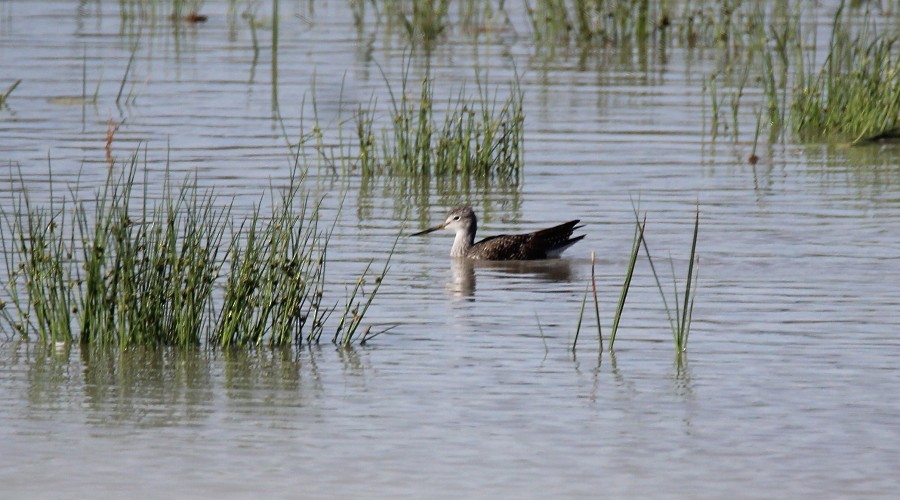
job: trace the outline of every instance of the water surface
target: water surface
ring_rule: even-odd
[[[526,166],[521,184],[451,187],[433,180],[423,189],[411,189],[398,179],[368,179],[312,168],[306,187],[324,198],[323,218],[338,221],[329,254],[334,283],[352,283],[373,256],[378,267],[399,233],[436,224],[456,203],[475,205],[483,235],[531,230],[579,217],[588,236],[557,262],[527,266],[465,266],[449,261],[450,234],[400,240],[388,276],[366,321],[397,327],[366,346],[342,351],[330,345],[277,352],[101,351],[7,340],[0,348],[0,478],[8,495],[20,497],[99,496],[451,497],[889,497],[897,490],[900,401],[893,395],[900,384],[896,276],[900,276],[900,156],[896,145],[882,144],[856,148],[761,141],[757,166],[748,164],[756,115],[747,110],[737,133],[711,137],[703,80],[720,62],[717,50],[672,46],[598,50],[581,60],[576,49],[549,56],[534,47],[528,34],[498,28],[474,40],[457,29],[436,45],[430,58],[439,96],[474,88],[476,65],[501,93],[518,73],[525,96]],[[403,36],[372,25],[359,33],[343,3],[280,3],[277,71],[273,71],[271,3],[256,6],[258,54],[241,4],[205,1],[206,24],[174,24],[164,15],[122,18],[119,3],[7,2],[0,4],[0,87],[23,80],[0,112],[0,162],[19,168],[36,198],[48,195],[48,162],[55,183],[81,183],[86,197],[107,175],[106,137],[110,122],[119,125],[110,154],[120,162],[136,151],[158,181],[166,166],[236,198],[239,214],[290,175],[291,142],[308,123],[314,95],[321,123],[333,126],[376,96],[381,120],[387,115],[387,79],[396,87],[409,55]],[[633,236],[632,201],[648,214],[647,239],[660,264],[671,253],[680,281],[686,269],[694,213],[699,205],[701,277],[688,353],[676,362],[665,312],[645,260],[639,263],[613,355],[600,355],[592,315],[587,316],[575,354],[570,350],[595,251],[601,314],[607,335]],[[426,56],[416,52],[410,71],[420,76]],[[513,24],[528,28],[519,7],[512,7]],[[818,22],[827,23],[836,6],[824,5]],[[5,182],[0,197],[6,204],[14,194]]]

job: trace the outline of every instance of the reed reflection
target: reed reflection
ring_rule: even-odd
[[[85,408],[89,409],[89,422],[102,426],[125,422],[150,427],[183,424],[187,422],[206,420],[214,392],[211,374],[211,355],[209,351],[166,348],[146,348],[138,347],[126,350],[99,347],[85,348],[80,349],[81,357]]]

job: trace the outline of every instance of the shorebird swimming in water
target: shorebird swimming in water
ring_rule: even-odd
[[[411,235],[417,236],[443,229],[455,231],[455,239],[450,253],[451,257],[461,257],[479,260],[531,260],[557,258],[564,251],[585,237],[585,234],[572,238],[573,231],[584,226],[578,226],[579,220],[574,220],[552,227],[529,233],[510,235],[499,235],[486,238],[476,243],[477,218],[472,208],[467,206],[461,206],[452,210],[443,223]]]

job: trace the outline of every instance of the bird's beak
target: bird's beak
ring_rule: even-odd
[[[416,233],[409,235],[410,236],[419,236],[443,229],[446,227],[446,222],[433,227],[432,227]]]

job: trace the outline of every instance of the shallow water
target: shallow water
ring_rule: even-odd
[[[576,50],[547,58],[531,46],[529,35],[497,29],[476,43],[458,31],[437,45],[431,58],[440,96],[473,88],[477,63],[502,92],[517,70],[526,99],[526,167],[521,185],[410,190],[395,179],[363,179],[314,170],[306,187],[325,197],[324,218],[339,221],[329,251],[334,282],[352,282],[372,257],[381,264],[405,219],[407,231],[438,223],[451,206],[469,202],[479,211],[481,234],[525,231],[580,217],[587,236],[560,261],[530,265],[458,265],[448,259],[451,234],[400,240],[388,276],[366,321],[397,327],[362,348],[239,353],[144,351],[105,353],[9,340],[0,347],[0,480],[10,496],[185,496],[420,497],[424,496],[799,497],[891,496],[897,489],[900,401],[892,396],[900,384],[896,276],[900,276],[900,157],[896,144],[851,148],[761,141],[759,165],[748,165],[756,116],[748,107],[737,135],[710,136],[702,80],[719,63],[716,51],[674,47],[599,51],[580,63]],[[401,36],[369,28],[358,36],[349,12],[340,3],[280,3],[277,84],[273,85],[270,3],[258,6],[260,51],[255,60],[248,20],[228,11],[229,2],[205,2],[208,23],[175,28],[165,15],[122,21],[116,4],[12,1],[0,4],[0,88],[23,79],[0,113],[0,162],[20,168],[35,196],[48,194],[48,156],[56,184],[80,182],[88,192],[105,178],[107,122],[121,123],[110,154],[122,161],[140,147],[150,171],[198,172],[200,181],[236,198],[243,211],[289,175],[290,153],[277,115],[296,138],[314,92],[321,122],[332,125],[375,96],[388,102],[382,71],[396,83],[408,55]],[[607,335],[633,236],[632,199],[648,214],[647,239],[659,263],[671,252],[680,280],[685,271],[695,208],[701,207],[700,280],[688,353],[676,364],[666,317],[646,261],[639,263],[616,342],[616,355],[599,357],[592,313],[587,315],[574,356],[571,346],[595,251],[603,334]],[[121,85],[135,40],[139,42],[126,84]],[[420,53],[413,57],[413,72],[425,65]],[[10,200],[10,185],[3,183],[0,200]]]

